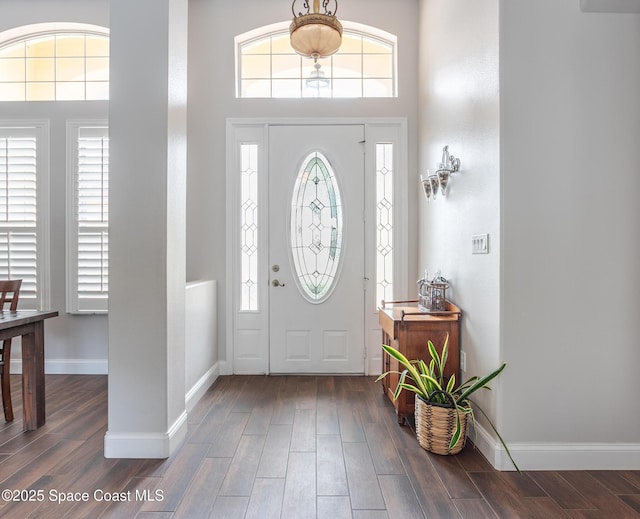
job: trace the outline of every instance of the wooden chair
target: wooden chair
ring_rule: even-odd
[[[7,422],[13,421],[14,417],[11,399],[10,376],[11,337],[3,341],[0,350],[0,385],[5,418]],[[8,310],[13,312],[17,309],[20,287],[23,280],[20,279],[16,280],[0,280],[0,311]]]

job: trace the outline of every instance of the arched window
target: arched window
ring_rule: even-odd
[[[109,38],[107,30],[96,26],[89,26],[82,24],[38,24],[28,27],[31,31],[24,35],[25,27],[0,34],[0,101],[107,100],[109,96]]]
[[[277,24],[260,28],[236,37],[236,67],[237,71],[236,96],[242,98],[296,98],[319,97],[351,98],[374,97],[396,97],[396,36],[375,28],[343,21],[343,38],[341,47],[337,53],[327,58],[318,60],[319,68],[314,67],[314,62],[295,53],[289,42],[288,24]]]

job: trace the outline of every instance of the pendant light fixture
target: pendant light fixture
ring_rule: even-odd
[[[294,0],[292,4],[293,19],[290,26],[290,39],[291,45],[296,52],[306,57],[313,58],[315,63],[320,58],[328,57],[336,52],[340,48],[342,37],[342,26],[336,16],[338,5],[337,0],[322,0],[322,7],[320,0]],[[314,6],[311,12],[311,2]],[[330,9],[333,4],[334,8]]]

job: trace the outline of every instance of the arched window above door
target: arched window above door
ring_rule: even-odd
[[[289,42],[288,23],[275,24],[257,29],[236,37],[236,96],[240,98],[312,98],[316,97],[343,98],[397,97],[396,36],[373,27],[342,21],[344,30],[342,44],[338,52],[332,56],[318,60],[319,68],[315,67],[312,59],[305,58],[295,53]]]
[[[108,31],[101,27],[83,24],[38,24],[10,30],[0,34],[0,101],[56,101],[79,100],[107,100],[109,96],[109,38]]]

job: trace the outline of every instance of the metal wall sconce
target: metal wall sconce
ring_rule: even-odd
[[[459,170],[460,163],[460,159],[449,154],[448,145],[443,148],[442,158],[436,170],[427,170],[427,175],[421,175],[420,178],[425,195],[428,201],[432,198],[435,200],[439,189],[443,197],[446,195],[446,191],[451,174]]]

